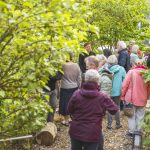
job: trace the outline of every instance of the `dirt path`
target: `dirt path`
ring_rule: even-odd
[[[113,129],[111,130],[106,129],[106,120],[104,117],[103,124],[103,129],[105,141],[104,146],[104,150],[131,150],[132,146],[132,140],[126,136],[127,128],[127,119],[121,112],[121,119],[122,125],[123,127],[119,129],[115,129],[115,122],[113,122]],[[47,147],[44,146],[34,145],[33,150],[70,150],[70,140],[68,134],[68,127],[63,126],[58,123],[57,122],[57,126],[59,130],[58,133],[55,143],[51,146]]]

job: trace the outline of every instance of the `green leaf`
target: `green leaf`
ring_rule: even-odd
[[[0,7],[6,7],[7,6],[5,2],[0,1]]]
[[[34,8],[33,7],[32,3],[28,2],[26,2],[22,5],[30,8]]]
[[[0,91],[0,95],[1,97],[5,97],[5,91]]]

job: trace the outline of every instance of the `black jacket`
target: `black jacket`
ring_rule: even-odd
[[[147,67],[150,68],[150,53],[148,54],[147,63]]]
[[[83,73],[87,72],[86,71],[86,65],[84,61],[86,57],[87,59],[88,56],[95,55],[93,56],[97,55],[93,52],[89,52],[91,53],[84,53],[79,55],[79,65],[82,72]]]
[[[118,52],[119,53],[118,60],[118,64],[123,67],[125,68],[126,72],[128,72],[131,67],[130,62],[130,57],[127,51],[127,49],[124,49]]]
[[[62,74],[63,73],[57,72],[55,76],[50,76],[48,81],[46,85],[50,88],[50,91],[52,91],[56,89],[56,82],[59,80],[61,80]],[[45,92],[49,92],[45,87],[44,90]]]

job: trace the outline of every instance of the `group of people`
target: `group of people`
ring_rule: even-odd
[[[84,46],[86,52],[79,55],[79,64],[72,62],[72,54],[70,54],[70,59],[63,66],[63,74],[58,72],[55,77],[51,77],[47,85],[50,87],[50,104],[53,109],[53,114],[52,112],[48,114],[48,122],[53,120],[54,115],[56,108],[57,101],[55,84],[57,80],[61,80],[60,91],[59,109],[59,113],[64,117],[62,124],[69,127],[69,133],[71,141],[71,150],[103,150],[102,118],[107,113],[107,129],[112,129],[112,115],[115,115],[116,129],[123,127],[120,120],[120,109],[122,109],[124,101],[128,102],[133,104],[134,108],[134,115],[128,119],[128,136],[133,136],[134,132],[138,130],[142,130],[141,123],[144,117],[145,112],[144,108],[147,102],[148,98],[150,94],[150,86],[144,82],[141,71],[148,69],[149,63],[150,54],[148,55],[147,62],[147,66],[143,66],[143,56],[139,48],[135,43],[135,41],[131,41],[128,49],[124,41],[118,41],[117,46],[117,55],[113,55],[109,49],[104,50],[104,53],[100,55],[96,55],[92,50],[91,43],[85,43]],[[122,105],[120,104],[122,101]]]

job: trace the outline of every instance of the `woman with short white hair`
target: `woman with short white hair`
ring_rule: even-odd
[[[117,45],[118,55],[119,53],[118,58],[118,64],[123,67],[124,67],[124,68],[126,71],[127,73],[131,67],[130,64],[130,57],[128,53],[126,43],[123,41],[118,41]]]
[[[118,65],[117,62],[118,64],[117,57],[114,55],[112,55],[108,57],[108,65],[109,63],[108,67],[111,72],[113,72],[112,88],[111,97],[115,103],[116,103],[119,108],[120,108],[120,97],[121,93],[122,83],[125,77],[126,73],[125,69],[121,66]],[[116,129],[118,129],[122,127],[121,123],[120,122],[120,112],[118,111],[115,115],[116,125]],[[112,117],[108,112],[108,123],[107,128],[109,129],[113,128],[111,127],[112,123]]]
[[[99,68],[100,68],[106,64],[107,62],[107,58],[102,54],[100,55],[96,55],[97,60],[98,58],[99,64]]]
[[[107,62],[109,62],[107,63],[111,65],[114,64],[118,64],[118,61],[116,56],[114,55],[110,55],[112,56],[109,56]]]
[[[113,76],[112,72],[109,71],[108,67],[107,58],[103,55],[96,55],[97,59],[98,57],[99,63],[99,67],[98,71],[101,76],[100,83],[101,87],[101,91],[105,93],[109,96],[111,96],[112,84],[112,80]]]
[[[85,76],[85,81],[82,86],[81,88],[76,91],[75,91],[70,100],[68,106],[68,110],[72,118],[70,125],[69,133],[71,141],[71,150],[96,150],[99,148],[102,150],[102,128],[102,119],[106,111],[106,109],[109,113],[114,114],[116,113],[118,109],[117,107],[111,99],[110,97],[100,91],[99,90],[98,86],[99,78],[100,78],[99,74],[96,70],[92,69],[90,69],[86,71]]]
[[[136,63],[136,60],[140,59],[139,58],[137,52],[138,52],[139,46],[137,45],[133,45],[131,49],[130,60],[132,68]]]
[[[94,70],[95,69],[92,69],[88,70],[85,74],[85,82],[97,82],[95,83],[99,84],[100,75],[99,75],[98,71]]]
[[[127,48],[127,46],[125,42],[123,41],[118,41],[117,46],[118,51],[119,51],[123,49]]]

